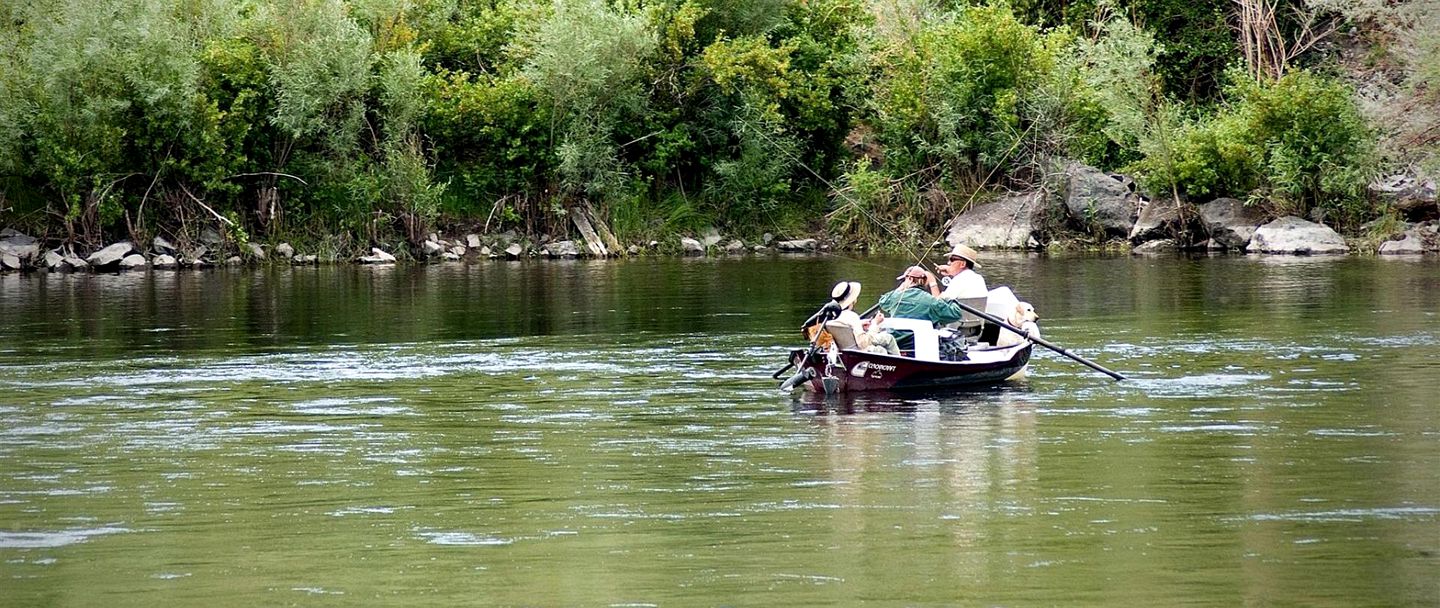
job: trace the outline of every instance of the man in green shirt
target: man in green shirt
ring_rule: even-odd
[[[893,317],[926,320],[938,326],[959,321],[963,315],[963,309],[953,301],[941,299],[931,293],[938,290],[938,284],[934,276],[919,266],[912,266],[896,279],[902,282],[896,289],[881,296],[879,300],[879,305],[886,315]],[[913,348],[913,338],[908,331],[894,333],[902,349]]]

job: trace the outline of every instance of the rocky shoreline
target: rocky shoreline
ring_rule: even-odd
[[[1078,244],[1124,246],[1136,254],[1199,251],[1301,255],[1347,254],[1360,250],[1324,223],[1292,216],[1272,218],[1236,199],[1221,198],[1196,206],[1145,198],[1130,178],[1071,163],[1055,187],[1041,191],[1011,194],[966,210],[952,221],[944,239],[949,245],[966,244],[977,249],[1035,251],[1072,248]],[[315,265],[328,263],[399,264],[401,258],[378,247],[348,260],[301,252],[285,241],[270,247],[256,242],[233,243],[211,228],[204,230],[195,242],[178,246],[157,235],[145,248],[124,240],[82,255],[69,246],[53,244],[8,228],[0,230],[0,271],[72,272],[194,268],[263,264]],[[715,230],[667,244],[656,241],[624,247],[601,224],[581,214],[575,220],[579,240],[530,239],[510,231],[494,235],[469,234],[450,238],[434,232],[418,246],[404,252],[404,257],[421,263],[490,260],[598,258],[673,253],[686,256],[821,252],[846,248],[821,238],[779,240],[767,232],[757,244],[723,236]],[[1372,186],[1372,194],[1391,197],[1391,205],[1403,218],[1374,250],[1379,255],[1440,255],[1440,209],[1437,205],[1435,183],[1391,178]]]
[[[1198,205],[1178,204],[1172,199],[1150,200],[1137,190],[1134,180],[1073,162],[1065,167],[1052,187],[1041,191],[1011,194],[967,210],[956,217],[944,238],[950,245],[965,244],[978,249],[1025,250],[1063,249],[1078,242],[1120,244],[1138,255],[1182,251],[1226,251],[1242,253],[1309,255],[1367,252],[1372,248],[1356,246],[1330,227],[1318,221],[1293,216],[1269,217],[1260,209],[1233,198],[1220,198]],[[1440,208],[1437,204],[1435,183],[1395,175],[1371,186],[1371,195],[1385,199],[1401,218],[1373,249],[1377,254],[1440,254]],[[1381,226],[1376,224],[1369,229],[1375,233]]]

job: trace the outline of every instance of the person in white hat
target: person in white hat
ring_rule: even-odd
[[[847,282],[843,281],[836,284],[832,290],[832,299],[840,306],[841,311],[835,320],[850,326],[856,338],[857,345],[863,350],[888,353],[894,355],[900,354],[894,337],[889,332],[878,329],[884,315],[877,313],[877,317],[868,321],[863,320],[853,309],[861,290],[861,284],[857,282]]]
[[[948,253],[948,263],[936,268],[943,277],[942,282],[947,283],[945,288],[940,294],[941,298],[950,300],[986,297],[988,292],[985,280],[976,270],[981,267],[977,261],[978,253],[972,248],[963,244],[958,244]]]

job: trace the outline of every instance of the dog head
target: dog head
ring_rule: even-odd
[[[1029,302],[1018,302],[1014,310],[1008,319],[1009,323],[1017,327],[1022,326],[1024,323],[1037,321],[1039,317],[1034,308]]]

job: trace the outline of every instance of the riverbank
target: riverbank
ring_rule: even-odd
[[[982,250],[1060,251],[1079,250],[1128,251],[1138,254],[1201,251],[1294,255],[1351,254],[1411,255],[1440,254],[1440,215],[1434,183],[1391,179],[1372,187],[1372,196],[1385,196],[1388,213],[1346,236],[1324,223],[1322,217],[1302,218],[1231,198],[1219,198],[1200,205],[1145,197],[1130,177],[1071,162],[1040,190],[1003,195],[967,208],[947,222],[942,250],[961,243]],[[159,235],[142,244],[128,239],[85,251],[59,239],[37,238],[11,228],[0,229],[0,270],[58,272],[193,268],[273,263],[299,265],[344,263],[377,264],[456,262],[464,260],[542,258],[554,259],[667,255],[690,256],[859,251],[884,248],[819,231],[801,238],[784,238],[768,232],[748,240],[713,229],[639,242],[622,243],[595,213],[576,209],[571,215],[573,236],[527,235],[511,230],[489,234],[468,231],[459,222],[446,231],[429,233],[415,245],[404,242],[362,248],[335,244],[364,242],[354,234],[304,243],[243,241],[221,226],[206,228],[194,237],[183,234],[174,242]],[[910,245],[890,242],[889,247],[904,252]]]

